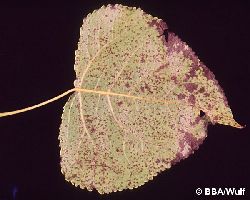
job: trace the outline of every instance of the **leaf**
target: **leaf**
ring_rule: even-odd
[[[160,172],[169,168],[178,161],[187,157],[201,144],[206,136],[207,126],[209,122],[233,126],[238,128],[242,128],[234,119],[223,92],[212,73],[202,63],[187,45],[172,33],[168,34],[167,43],[163,32],[167,28],[164,22],[145,13],[141,10],[120,5],[109,5],[101,8],[88,15],[84,20],[80,32],[80,38],[76,55],[75,65],[76,79],[74,83],[77,92],[72,94],[64,107],[59,137],[61,150],[61,169],[66,179],[76,186],[90,190],[96,189],[100,193],[107,193],[135,188],[150,180]],[[201,111],[205,113],[204,117],[199,115]]]

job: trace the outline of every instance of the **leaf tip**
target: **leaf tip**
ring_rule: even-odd
[[[246,125],[242,125],[237,122],[233,119],[231,120],[230,120],[228,124],[224,124],[227,125],[237,128],[242,129],[246,127]]]
[[[245,125],[241,125],[236,122],[236,126],[234,127],[241,129],[245,128],[247,126]]]

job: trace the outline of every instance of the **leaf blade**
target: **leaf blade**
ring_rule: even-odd
[[[91,13],[84,21],[79,40],[75,66],[76,75],[75,88],[76,94],[70,97],[64,108],[60,130],[61,163],[62,171],[66,179],[75,185],[90,190],[96,189],[100,193],[107,193],[135,188],[150,180],[160,172],[169,168],[178,161],[187,157],[200,145],[207,135],[206,131],[208,122],[228,124],[238,126],[232,117],[232,113],[225,100],[225,96],[211,72],[202,64],[189,47],[173,34],[169,33],[168,42],[166,42],[163,33],[166,26],[162,21],[144,13],[142,10],[119,5],[113,6],[109,5]],[[204,111],[207,115],[200,117],[200,110]],[[224,112],[216,113],[219,107]],[[208,98],[211,92],[214,96]],[[99,23],[102,18],[103,23]]]

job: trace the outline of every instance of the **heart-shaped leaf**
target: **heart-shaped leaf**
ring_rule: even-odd
[[[135,188],[143,184],[181,159],[188,157],[202,142],[206,136],[208,122],[230,125],[238,128],[242,127],[234,119],[225,97],[213,74],[202,63],[187,45],[171,32],[166,40],[163,32],[167,28],[164,22],[145,13],[141,10],[120,5],[109,5],[95,11],[84,19],[80,32],[80,38],[75,62],[76,80],[74,84],[78,91],[71,95],[64,108],[60,130],[61,168],[66,179],[75,185],[90,190],[97,189],[99,193],[108,193],[129,188]],[[200,111],[206,114],[200,117]]]

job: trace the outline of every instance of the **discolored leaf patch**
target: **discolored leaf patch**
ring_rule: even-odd
[[[100,193],[107,193],[135,188],[150,180],[160,172],[171,167],[175,163],[189,156],[202,142],[206,136],[208,122],[234,126],[238,128],[242,127],[234,119],[223,92],[214,76],[197,57],[187,44],[183,42],[173,33],[169,32],[167,42],[162,32],[167,28],[166,24],[161,20],[145,13],[140,9],[133,8],[120,5],[108,5],[96,10],[84,19],[80,32],[80,38],[76,52],[74,69],[76,73],[75,87],[84,89],[89,92],[75,92],[69,99],[64,107],[59,137],[60,143],[61,169],[66,179],[76,186],[90,190],[96,189]]]

